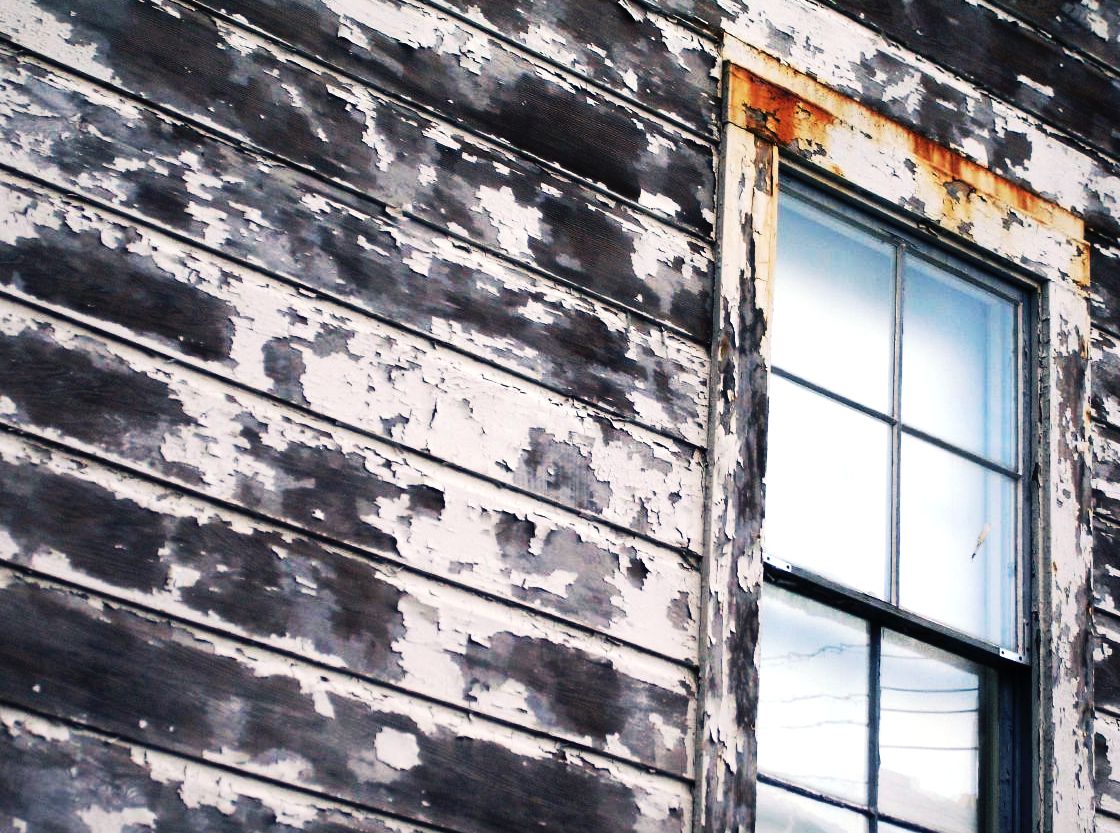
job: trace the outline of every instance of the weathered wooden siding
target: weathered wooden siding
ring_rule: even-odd
[[[0,829],[37,830],[572,831],[682,831],[691,826],[696,740],[705,509],[720,87],[719,44],[724,30],[1090,221],[1093,232],[1097,671],[1097,777],[1101,825],[1120,829],[1120,644],[1120,407],[1120,13],[1097,0],[911,0],[898,4],[826,0],[7,0],[0,2],[0,472]],[[724,451],[716,475],[734,478]]]
[[[613,55],[587,48],[578,61],[547,54],[548,32],[519,41],[480,13],[414,3],[15,3],[0,6],[0,343],[0,617],[4,617],[0,828],[55,829],[570,830],[684,831],[691,821],[714,196],[716,65],[712,44],[666,16],[617,10]]]

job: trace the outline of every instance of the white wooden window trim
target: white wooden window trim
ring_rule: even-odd
[[[762,581],[762,488],[772,280],[776,237],[779,148],[941,231],[1032,273],[1038,279],[1037,420],[1035,440],[1036,519],[1033,537],[1033,627],[1037,629],[1035,738],[1040,762],[1033,804],[1039,833],[1093,830],[1090,582],[1092,559],[1089,520],[1089,275],[1083,223],[1075,216],[914,133],[729,35],[722,50],[727,67],[720,165],[717,286],[712,361],[703,620],[701,634],[701,723],[698,739],[697,831],[750,831],[753,827],[756,767],[753,731],[758,688],[757,657],[758,600]]]

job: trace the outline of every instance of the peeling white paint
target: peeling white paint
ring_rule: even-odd
[[[1022,84],[1041,94],[1047,98],[1052,98],[1055,94],[1053,87],[1042,84],[1020,73],[1017,77],[1017,81]]]
[[[479,188],[477,195],[480,207],[488,216],[497,233],[499,245],[506,251],[514,255],[531,256],[530,239],[539,240],[541,236],[541,212],[537,208],[520,204],[509,186],[494,188],[484,186]]]
[[[117,84],[119,80],[108,66],[98,60],[99,49],[97,44],[77,41],[71,24],[47,11],[28,3],[7,2],[0,4],[0,31],[36,52],[55,55],[68,66],[78,71],[103,77]]]
[[[989,113],[994,120],[993,136],[1022,135],[1031,153],[1021,166],[1006,173],[1019,178],[1026,187],[1070,210],[1083,211],[1095,201],[1114,213],[1120,211],[1120,176],[1055,136],[1053,131],[1025,113],[986,94],[982,90],[868,28],[852,25],[849,18],[813,0],[718,0],[726,14],[724,29],[736,38],[768,52],[799,71],[844,94],[851,95],[872,85],[887,111],[896,106],[913,114],[918,123],[919,92],[933,82],[967,101],[970,108]],[[883,87],[878,78],[868,78],[868,61],[876,57],[898,69],[889,87]],[[976,139],[965,130],[957,131],[964,139],[950,148],[967,155],[976,148]],[[974,158],[978,164],[987,164],[987,158]],[[836,31],[844,31],[845,37],[835,37]]]
[[[381,762],[398,771],[406,771],[420,765],[419,746],[414,735],[389,728],[385,728],[378,733],[375,739],[375,747],[378,758]]]
[[[134,807],[117,810],[109,810],[99,807],[92,806],[78,813],[78,817],[91,833],[124,833],[127,827],[130,833],[135,833],[136,828],[144,827],[154,830],[157,820],[156,815],[149,809],[145,807]]]
[[[25,732],[48,741],[65,742],[71,738],[71,730],[66,726],[36,715],[28,714],[6,706],[0,706],[0,723],[10,735],[17,736]],[[11,575],[5,572],[5,577]]]

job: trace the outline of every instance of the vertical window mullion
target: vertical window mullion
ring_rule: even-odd
[[[878,816],[879,758],[879,734],[881,710],[880,683],[881,649],[881,626],[870,623],[869,657],[868,706],[868,791],[869,825],[870,833],[876,833]]]
[[[900,481],[901,477],[900,462],[901,440],[902,338],[903,270],[904,243],[897,242],[895,248],[892,354],[891,459],[891,531],[888,599],[892,604],[899,605],[900,525]]]
[[[1034,458],[1034,444],[1027,432],[1027,426],[1032,424],[1033,396],[1028,396],[1027,374],[1033,347],[1027,333],[1025,319],[1027,303],[1020,303],[1016,311],[1015,336],[1017,346],[1015,375],[1017,415],[1017,448],[1016,467],[1019,474],[1016,491],[1017,524],[1015,602],[1015,624],[1016,646],[1019,653],[1030,655],[1032,649],[1027,612],[1032,606],[1033,571],[1030,566],[1029,528],[1031,522],[1027,491],[1030,487],[1031,473],[1028,469],[1028,460]]]

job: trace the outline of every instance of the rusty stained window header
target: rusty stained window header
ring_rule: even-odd
[[[753,824],[757,770],[754,732],[758,687],[758,601],[763,575],[761,538],[765,447],[772,278],[776,234],[779,155],[832,175],[841,184],[933,228],[944,240],[1033,276],[1038,298],[1037,342],[1038,386],[1033,422],[1036,474],[1031,504],[1037,662],[1036,725],[1031,734],[1039,768],[1029,788],[1042,833],[1091,829],[1093,812],[1091,704],[1091,672],[1085,647],[1092,633],[1086,605],[1092,558],[1089,528],[1089,372],[1088,250],[1082,221],[1073,211],[986,169],[982,144],[969,157],[939,145],[726,32],[721,54],[726,62],[717,234],[716,328],[712,350],[711,407],[701,666],[702,728],[698,735],[697,829],[707,833],[748,830]]]
[[[725,81],[725,120],[836,176],[1024,268],[1048,280],[1067,280],[1082,288],[1089,286],[1088,252],[1083,221],[1072,212],[983,167],[979,163],[942,146],[743,43],[729,51]]]

